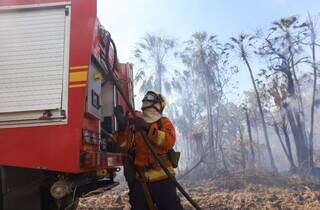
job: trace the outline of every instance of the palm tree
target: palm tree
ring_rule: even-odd
[[[248,60],[248,47],[252,46],[252,42],[254,38],[254,37],[247,34],[241,34],[236,38],[232,37],[231,39],[231,43],[228,43],[227,46],[228,47],[233,50],[239,53],[239,55],[242,60],[245,64],[250,74],[251,81],[254,89],[258,106],[260,115],[261,117],[264,134],[268,153],[269,155],[270,163],[273,170],[277,170],[276,169],[272,152],[270,145],[270,143],[265,120],[264,113],[262,109],[261,101],[257,86],[255,80],[251,66]]]
[[[199,32],[193,34],[191,39],[186,42],[186,46],[181,56],[182,57],[182,61],[191,71],[191,75],[197,75],[195,76],[191,76],[197,79],[197,83],[195,88],[199,88],[202,84],[204,88],[204,93],[197,92],[204,95],[203,96],[207,114],[208,138],[209,146],[211,150],[213,160],[215,155],[214,149],[216,145],[214,144],[213,117],[213,112],[214,96],[213,92],[216,87],[216,78],[215,71],[218,67],[219,55],[219,49],[220,45],[217,40],[217,37],[213,35],[209,35],[205,32]]]
[[[171,74],[168,70],[169,61],[173,57],[175,48],[177,44],[175,40],[164,36],[155,35],[147,33],[142,39],[141,41],[136,44],[134,51],[134,56],[136,60],[136,64],[139,68],[137,70],[135,77],[135,82],[141,83],[140,90],[142,92],[152,89],[162,93],[164,89],[166,92],[171,93],[171,88],[176,88],[179,84]]]
[[[308,150],[309,146],[312,146],[312,142],[308,142],[307,132],[306,130],[304,109],[300,84],[296,72],[300,64],[308,62],[308,57],[303,54],[304,50],[302,43],[306,39],[307,23],[300,23],[298,17],[294,16],[283,18],[273,23],[271,27],[261,40],[262,42],[260,48],[259,46],[258,54],[268,62],[268,69],[274,73],[283,75],[285,79],[286,87],[288,95],[286,100],[282,101],[282,105],[285,111],[292,132],[293,138],[295,144],[298,163],[300,168],[305,169],[313,165],[310,161],[311,160],[309,156],[311,151]]]

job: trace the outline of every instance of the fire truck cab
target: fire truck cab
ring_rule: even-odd
[[[133,105],[132,65],[128,63],[118,63],[116,47],[108,31],[102,26],[97,18],[97,0],[0,0],[0,209],[7,210],[31,210],[64,209],[75,197],[83,195],[99,188],[107,189],[115,185],[114,179],[115,173],[122,164],[122,155],[117,153],[109,137],[118,129],[112,109],[119,104],[126,106],[120,97],[112,79],[108,74],[109,70],[113,72],[120,83],[128,98]]]

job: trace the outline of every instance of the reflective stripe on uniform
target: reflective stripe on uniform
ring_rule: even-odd
[[[163,131],[158,130],[157,134],[156,143],[161,146],[163,145],[165,141],[165,137],[166,133]]]
[[[119,146],[121,148],[128,146],[127,145],[127,141],[124,140]]]
[[[167,178],[167,176],[165,172],[163,171],[165,170],[159,169],[150,169],[144,173],[147,180],[152,182],[153,181],[158,181],[164,178]],[[172,175],[174,175],[174,170],[172,166],[168,167],[167,168]]]

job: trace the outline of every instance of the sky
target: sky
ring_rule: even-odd
[[[309,12],[314,15],[320,14],[320,0],[98,0],[98,16],[100,20],[105,27],[111,34],[116,43],[120,61],[123,62],[132,62],[132,53],[134,48],[134,44],[140,40],[145,33],[151,33],[165,35],[175,38],[181,41],[186,40],[195,32],[202,31],[206,31],[210,33],[216,34],[221,42],[227,42],[231,36],[235,36],[241,32],[254,32],[260,28],[268,28],[272,22],[286,16],[293,15],[301,15],[305,16]],[[245,90],[250,88],[249,77],[246,73],[242,73],[238,75],[240,91]]]

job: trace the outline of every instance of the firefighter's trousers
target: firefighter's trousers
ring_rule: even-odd
[[[181,205],[180,200],[177,194],[176,188],[170,179],[166,179],[161,181],[155,182],[151,182],[147,183],[152,199],[156,206],[158,210],[183,210],[183,207]],[[128,184],[129,186],[129,198],[131,206],[131,210],[148,210],[148,208],[140,182],[136,180]]]

